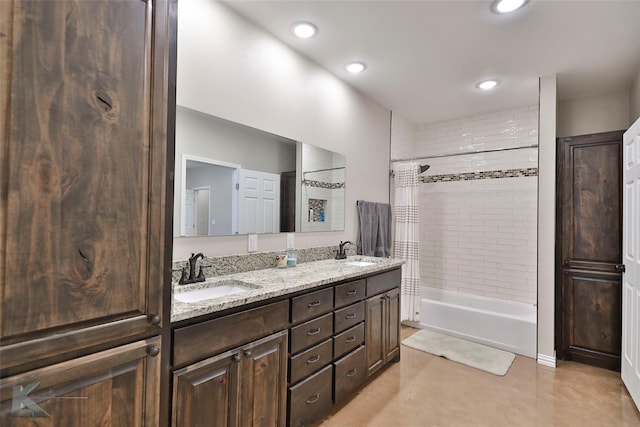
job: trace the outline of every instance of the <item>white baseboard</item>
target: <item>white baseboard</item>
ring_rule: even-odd
[[[543,355],[545,354],[538,353],[537,356],[537,363],[548,367],[556,368],[556,360],[555,356]]]

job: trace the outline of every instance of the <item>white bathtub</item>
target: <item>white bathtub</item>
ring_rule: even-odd
[[[420,319],[420,327],[425,328],[471,341],[530,357],[536,358],[536,351],[537,332],[536,325],[536,307],[532,304],[522,303],[442,290],[434,288],[422,287],[422,293]]]

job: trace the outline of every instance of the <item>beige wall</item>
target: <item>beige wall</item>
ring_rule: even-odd
[[[555,221],[556,139],[557,95],[556,76],[540,77],[539,128],[539,156],[538,165],[539,169],[538,184],[538,327],[538,363],[555,367],[554,335],[555,289]]]
[[[177,104],[292,139],[344,154],[347,162],[345,231],[339,232],[295,233],[295,245],[299,248],[336,245],[342,240],[355,240],[357,231],[356,200],[361,199],[379,202],[389,202],[390,111],[360,94],[340,79],[303,57],[216,1],[180,1],[178,21],[178,61]],[[174,260],[186,259],[191,252],[202,252],[210,256],[247,253],[247,236],[224,237],[180,238],[174,239]],[[286,249],[286,234],[258,235],[258,251]]]
[[[562,101],[558,101],[557,124],[557,137],[563,137],[581,135],[627,129],[630,124],[629,120],[630,114],[630,95],[627,91]]]
[[[640,69],[639,69],[631,88],[630,95],[630,114],[629,123],[631,124],[635,122],[640,116]]]

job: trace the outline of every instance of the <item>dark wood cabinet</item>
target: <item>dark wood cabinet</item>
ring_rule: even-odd
[[[160,338],[154,337],[93,354],[2,379],[0,383],[0,426],[46,425],[71,427],[104,426],[143,426],[158,425],[160,369]]]
[[[159,425],[159,399],[161,355],[160,336],[170,314],[163,311],[164,266],[171,247],[165,246],[167,188],[168,2],[161,0],[119,2],[70,0],[52,1],[0,1],[0,142],[0,181],[0,369],[3,411],[0,425],[23,425],[24,418],[7,416],[4,409],[13,384],[29,390],[30,384],[37,384],[29,396],[51,416],[36,420],[54,425],[81,426]]]
[[[344,402],[366,379],[370,374],[380,369],[388,362],[399,359],[399,301],[400,269],[394,269],[347,282],[292,298],[292,313],[306,313],[291,316],[303,323],[294,324],[291,330],[289,385],[289,417],[288,422],[290,426],[302,426],[318,420],[335,404]],[[307,303],[312,303],[317,307],[322,306],[314,318],[310,318]],[[333,295],[333,303],[330,307],[326,302],[328,295]],[[329,308],[332,312],[324,314]]]
[[[209,358],[178,370],[174,372],[172,426],[179,426],[284,426],[286,421],[286,407],[287,331],[283,331],[267,337]]]
[[[367,299],[366,304],[366,338],[365,336],[368,376],[377,371],[387,363],[399,357],[400,351],[400,342],[399,333],[400,329],[399,312],[399,301],[400,295],[399,288],[396,288],[379,295]]]

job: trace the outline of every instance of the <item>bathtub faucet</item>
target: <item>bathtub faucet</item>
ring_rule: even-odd
[[[354,244],[350,241],[341,242],[339,243],[339,247],[337,251],[335,259],[338,260],[342,259],[346,259],[347,257],[345,250],[345,245],[348,244]]]

